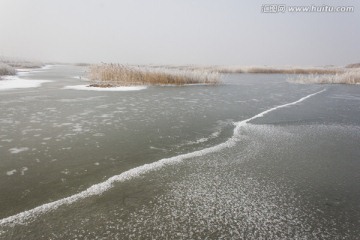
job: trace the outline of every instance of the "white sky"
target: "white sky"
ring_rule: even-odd
[[[47,61],[78,62],[112,62],[142,64],[188,64],[275,65],[326,65],[330,64],[341,65],[360,61],[360,2],[355,0],[332,1],[332,0],[293,1],[248,0],[244,1],[236,0],[77,0],[0,0],[0,56],[6,56]],[[261,5],[271,3],[286,3],[290,5],[312,5],[355,6],[355,13],[289,13],[267,14],[261,13]]]

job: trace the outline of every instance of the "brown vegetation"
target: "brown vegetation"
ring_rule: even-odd
[[[215,84],[219,83],[219,78],[217,74],[211,73],[205,71],[185,70],[146,67],[142,66],[135,66],[115,64],[103,64],[99,65],[92,65],[89,70],[89,77],[92,82],[92,86],[108,87],[109,85],[114,86],[123,86],[146,85],[174,85],[197,84]]]

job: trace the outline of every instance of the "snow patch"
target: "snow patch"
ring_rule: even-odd
[[[0,82],[0,91],[5,90],[17,89],[28,88],[32,88],[39,87],[44,83],[52,82],[53,81],[45,80],[29,80],[21,79],[15,76],[6,76]]]
[[[16,173],[18,171],[15,169],[8,171],[5,173],[9,176],[10,176]]]
[[[13,148],[9,149],[10,153],[15,154],[26,151],[30,150],[29,149],[28,147],[22,147],[20,148]]]
[[[147,88],[147,86],[133,86],[115,87],[108,88],[94,87],[90,87],[87,85],[75,85],[71,86],[66,86],[62,89],[78,90],[82,90],[97,91],[134,91],[143,90]]]
[[[24,175],[25,173],[26,170],[27,172],[28,168],[27,167],[23,167],[21,170],[21,175]]]

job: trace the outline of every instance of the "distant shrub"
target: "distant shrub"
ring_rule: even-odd
[[[346,68],[360,68],[360,63],[356,63],[352,64],[346,65]]]
[[[12,67],[7,64],[1,63],[0,64],[0,76],[9,75],[14,75],[16,74],[16,70]]]
[[[5,57],[0,57],[0,63],[3,63],[8,65],[14,68],[40,68],[44,66],[44,64],[40,62],[34,61],[21,60],[21,59]]]
[[[76,66],[85,67],[92,65],[88,63],[75,63],[74,65]]]

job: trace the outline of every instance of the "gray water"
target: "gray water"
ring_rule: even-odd
[[[70,66],[56,66],[33,72],[21,77],[27,79],[52,80],[41,87],[0,91],[0,239],[290,239],[357,239],[360,233],[360,90],[359,86],[339,85],[299,85],[286,82],[287,75],[245,74],[223,75],[223,84],[216,86],[152,87],[140,91],[114,92],[85,91],[62,89],[69,85],[87,84],[76,77],[85,75],[86,68]],[[263,116],[253,117],[268,110]]]

